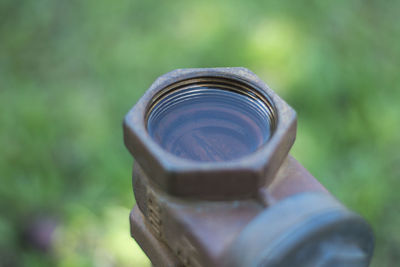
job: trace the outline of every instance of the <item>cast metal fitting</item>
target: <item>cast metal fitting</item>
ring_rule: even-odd
[[[368,266],[373,250],[373,235],[367,223],[359,216],[346,208],[330,195],[322,185],[288,154],[296,135],[296,112],[254,74],[245,68],[177,69],[159,77],[126,116],[124,122],[124,142],[135,159],[133,175],[133,185],[137,205],[133,208],[130,219],[132,235],[156,266]]]

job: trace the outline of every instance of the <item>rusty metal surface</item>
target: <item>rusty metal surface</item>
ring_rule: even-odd
[[[263,205],[257,201],[251,200],[219,201],[202,201],[188,200],[182,201],[181,199],[171,196],[160,190],[155,186],[149,180],[140,169],[136,167],[135,175],[143,175],[139,179],[135,178],[135,193],[136,198],[142,200],[137,202],[140,210],[148,220],[148,225],[154,236],[163,242],[168,243],[169,248],[178,256],[178,255],[195,266],[214,266],[239,231],[264,209]]]
[[[266,191],[271,195],[268,197],[274,201],[278,201],[285,198],[299,193],[306,192],[315,192],[330,193],[295,159],[289,154],[279,170],[276,176],[268,187],[266,187]]]
[[[171,252],[168,247],[164,244],[158,241],[150,231],[146,225],[143,215],[137,207],[136,205],[132,210],[130,215],[131,235],[136,239],[138,243],[146,254],[151,260],[153,265],[155,266],[176,267],[180,267],[184,266]]]
[[[132,182],[137,205],[133,209],[130,217],[132,234],[155,266],[281,266],[279,262],[265,259],[265,251],[274,251],[280,262],[287,255],[295,255],[303,245],[309,249],[301,255],[307,255],[309,259],[298,262],[319,262],[321,267],[334,262],[354,262],[353,266],[367,266],[372,253],[373,241],[372,233],[365,222],[338,203],[318,181],[288,153],[294,141],[296,132],[296,113],[255,75],[245,68],[218,68],[214,69],[196,69],[176,70],[159,77],[124,119],[124,142],[136,161],[133,168]],[[162,95],[176,89],[176,84],[188,83],[192,80],[199,82],[215,82],[231,84],[238,83],[249,90],[253,87],[257,94],[264,94],[274,112],[275,125],[271,138],[255,152],[234,160],[210,162],[198,162],[178,157],[164,150],[158,143],[153,140],[147,131],[146,121],[149,113]],[[351,249],[352,253],[344,255],[338,247],[346,247],[349,242],[356,247]],[[302,229],[304,236],[296,236],[294,229]],[[280,238],[286,235],[292,236],[289,241],[281,242]],[[329,254],[319,252],[324,247],[329,247]],[[336,207],[337,214],[332,215],[329,207]],[[283,203],[293,203],[285,211]],[[335,245],[338,238],[343,241],[343,245]],[[308,227],[305,223],[308,219],[314,227]],[[318,216],[312,211],[319,207]],[[348,225],[351,233],[344,231]],[[364,230],[357,232],[358,225]],[[269,246],[268,239],[274,240]],[[321,245],[309,245],[313,243]]]
[[[225,260],[227,251],[238,236],[252,220],[263,212],[269,207],[290,196],[296,195],[307,192],[314,192],[328,194],[325,188],[320,184],[292,157],[288,156],[282,165],[275,180],[268,186],[264,186],[265,190],[261,190],[263,201],[258,198],[250,199],[242,199],[227,201],[207,201],[182,199],[167,194],[150,181],[141,168],[136,164],[133,177],[135,196],[140,210],[148,220],[148,230],[161,242],[167,244],[170,252],[182,261],[192,263],[184,266],[220,266]],[[152,247],[146,240],[141,239],[137,242],[145,243],[147,247]]]
[[[296,112],[288,105],[263,82],[255,74],[244,68],[215,68],[213,69],[192,69],[176,70],[166,74],[157,79],[133,108],[126,116],[124,122],[124,138],[126,146],[136,160],[154,181],[162,189],[172,195],[187,197],[195,197],[205,199],[222,199],[235,198],[239,196],[248,197],[255,195],[262,184],[271,181],[294,141],[296,132]],[[269,141],[255,152],[237,160],[223,162],[223,164],[216,162],[196,162],[180,158],[162,149],[149,135],[146,128],[146,120],[148,112],[159,93],[177,83],[184,81],[196,80],[202,78],[213,78],[224,79],[228,83],[236,82],[254,89],[254,91],[268,98],[275,111],[275,129]],[[231,186],[223,186],[227,184]]]

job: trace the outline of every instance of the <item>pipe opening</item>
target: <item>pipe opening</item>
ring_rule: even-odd
[[[274,131],[276,123],[276,112],[270,100],[258,90],[246,83],[228,78],[206,77],[185,80],[175,83],[162,90],[153,98],[147,113],[147,131],[154,141],[167,151],[179,157],[202,162],[217,162],[234,160],[250,154],[255,151],[268,141]]]

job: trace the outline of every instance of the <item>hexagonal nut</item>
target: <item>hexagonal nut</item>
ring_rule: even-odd
[[[157,79],[124,118],[124,140],[126,146],[149,179],[162,190],[171,195],[182,197],[188,197],[204,199],[227,199],[252,197],[256,195],[260,187],[269,184],[272,180],[295,140],[297,119],[295,111],[252,72],[244,68],[204,68],[200,69],[178,69],[163,75]],[[153,140],[147,130],[147,115],[150,107],[158,96],[167,88],[171,88],[175,84],[186,80],[204,78],[204,77],[222,79],[242,83],[267,97],[269,103],[273,108],[275,127],[269,140],[254,152],[248,155],[233,160],[220,162],[199,162],[178,157],[166,151],[157,143]]]

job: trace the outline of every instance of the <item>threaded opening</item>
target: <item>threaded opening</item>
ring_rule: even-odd
[[[228,78],[202,77],[185,80],[175,83],[160,91],[152,100],[147,113],[147,130],[152,139],[165,150],[179,157],[201,162],[226,161],[237,159],[254,152],[267,142],[273,133],[276,123],[275,110],[269,98],[255,88],[246,83]]]

